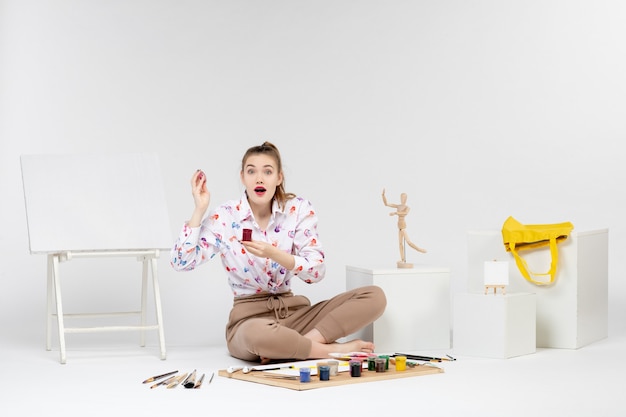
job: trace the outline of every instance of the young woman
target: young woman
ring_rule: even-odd
[[[296,277],[307,283],[317,283],[325,277],[324,251],[317,231],[318,218],[312,205],[308,200],[285,192],[283,170],[279,151],[273,144],[266,142],[261,145],[249,148],[243,156],[240,175],[245,191],[240,199],[226,202],[213,210],[205,217],[210,201],[206,175],[198,169],[190,179],[195,208],[189,221],[183,225],[180,235],[171,252],[171,266],[178,271],[191,270],[218,255],[223,265],[235,299],[226,328],[227,346],[231,355],[243,360],[267,362],[271,360],[292,359],[297,360],[327,358],[330,353],[372,352],[376,349],[372,342],[356,339],[341,344],[335,341],[355,332],[376,320],[384,311],[386,304],[385,294],[378,286],[368,286],[349,291],[313,305],[306,297],[291,293],[291,280]],[[244,239],[244,230],[251,235],[251,240]]]

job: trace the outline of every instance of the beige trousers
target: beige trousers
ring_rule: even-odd
[[[316,328],[329,343],[358,331],[381,316],[386,306],[386,298],[382,289],[376,286],[365,286],[342,293],[330,299],[312,305],[307,297],[290,293],[272,295],[267,293],[237,298],[234,302],[226,329],[227,348],[232,356],[249,361],[256,361],[261,358],[276,359],[294,359],[298,360],[309,359],[312,341],[302,335]]]

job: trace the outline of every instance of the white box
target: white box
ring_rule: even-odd
[[[378,352],[394,352],[450,348],[450,337],[451,315],[449,282],[450,268],[419,266],[411,268],[385,268],[371,269],[346,266],[346,286],[348,290],[367,285],[376,285],[382,288],[387,298],[387,306],[382,316],[371,325],[351,336],[373,341]]]
[[[536,295],[529,293],[490,294],[478,293],[457,293],[454,299],[453,326],[453,350],[455,355],[484,357],[505,359],[512,357],[535,353],[536,349]]]
[[[538,286],[527,281],[519,271],[511,253],[505,251],[501,231],[486,231],[468,232],[468,292],[483,291],[483,261],[496,259],[509,261],[510,269],[510,278],[507,292],[529,292],[537,294],[537,347],[576,349],[607,337],[608,333],[608,228],[590,231],[573,231],[569,237],[557,246],[559,258],[555,282],[548,286]],[[530,271],[547,272],[551,261],[549,249],[520,252],[528,264]]]

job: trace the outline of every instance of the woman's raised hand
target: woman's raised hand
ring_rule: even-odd
[[[191,179],[191,183],[192,193],[196,209],[202,210],[204,212],[208,208],[210,201],[210,193],[207,188],[206,183],[206,176],[202,170],[197,170],[193,175]]]

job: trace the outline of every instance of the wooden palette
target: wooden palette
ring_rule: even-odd
[[[228,374],[227,370],[219,370],[218,375],[223,377],[262,384],[301,391],[319,388],[378,381],[443,373],[444,369],[434,366],[422,364],[411,367],[407,367],[405,371],[396,371],[394,365],[390,364],[389,370],[382,372],[368,371],[367,369],[363,369],[360,377],[352,377],[349,371],[338,372],[337,376],[331,376],[329,380],[325,381],[320,381],[317,375],[312,375],[309,382],[300,382],[299,376],[292,379],[269,372],[257,371],[245,374],[240,371]]]

